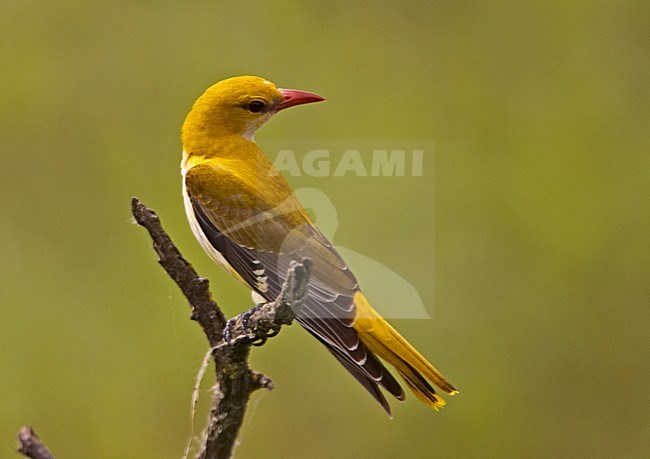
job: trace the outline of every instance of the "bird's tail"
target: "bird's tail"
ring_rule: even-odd
[[[384,360],[393,365],[419,400],[436,410],[445,405],[445,401],[437,394],[429,382],[433,383],[447,394],[453,395],[458,392],[440,373],[384,319],[375,311],[361,292],[356,292],[355,301],[357,312],[354,327],[364,345]]]

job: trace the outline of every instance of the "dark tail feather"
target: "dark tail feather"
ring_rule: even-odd
[[[390,407],[379,387],[382,387],[397,399],[401,401],[405,399],[405,394],[400,384],[372,352],[368,349],[364,343],[359,340],[357,346],[351,350],[343,350],[336,346],[331,345],[320,336],[317,330],[312,329],[311,323],[299,318],[298,320],[301,325],[325,346],[330,352],[375,399],[382,406],[390,417],[391,413]],[[350,329],[356,334],[355,330],[351,328]]]
[[[334,350],[328,346],[326,347],[331,353],[348,371],[379,403],[390,417],[392,418],[390,406],[379,388],[378,384],[372,379],[361,372],[357,366],[351,363],[345,358],[341,356]]]
[[[390,407],[379,387],[380,386],[385,389],[398,400],[403,401],[405,397],[404,391],[393,375],[389,372],[370,350],[364,348],[366,355],[365,363],[357,363],[351,359],[348,355],[344,354],[337,348],[331,346],[321,340],[327,349],[348,371],[375,399],[384,409],[388,415],[392,417]],[[373,377],[372,374],[377,374],[377,377]],[[361,342],[359,345],[365,347]]]

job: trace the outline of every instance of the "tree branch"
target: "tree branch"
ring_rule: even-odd
[[[278,298],[272,302],[256,306],[228,321],[225,316],[211,296],[208,280],[200,276],[184,258],[164,230],[157,215],[140,201],[132,198],[132,213],[138,224],[147,229],[153,241],[153,247],[158,255],[160,264],[178,285],[190,303],[192,320],[196,320],[203,329],[210,345],[214,350],[213,354],[216,370],[216,390],[207,428],[206,441],[198,457],[205,459],[219,459],[231,457],[232,453],[246,409],[250,393],[259,388],[273,389],[272,379],[249,368],[248,357],[251,346],[264,344],[268,338],[278,333],[283,325],[291,324],[305,297],[311,268],[311,261],[305,258],[300,263],[292,261],[287,274],[287,279]]]
[[[32,428],[29,426],[25,426],[20,429],[18,436],[19,444],[17,451],[27,457],[34,459],[54,459],[54,457],[47,447],[43,444]]]
[[[147,229],[153,241],[153,247],[159,257],[158,261],[180,288],[190,303],[191,309],[191,319],[199,322],[212,348],[216,346],[222,341],[222,333],[227,321],[224,314],[213,300],[209,288],[209,283],[207,279],[199,276],[190,264],[186,261],[163,228],[157,214],[136,198],[132,198],[132,213],[137,223]]]

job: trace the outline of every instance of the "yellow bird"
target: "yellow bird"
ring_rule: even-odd
[[[308,257],[314,262],[307,297],[296,320],[328,349],[334,356],[390,414],[390,408],[379,386],[401,401],[405,396],[402,387],[377,357],[391,364],[419,399],[436,410],[446,404],[429,383],[452,395],[458,392],[431,364],[373,309],[363,294],[354,275],[333,246],[320,231],[295,197],[288,183],[254,141],[254,133],[277,112],[288,107],[325,100],[310,92],[278,88],[268,80],[253,76],[242,76],[223,80],[210,87],[194,104],[182,127],[183,156],[181,165],[185,208],[193,233],[209,256],[266,301],[273,301],[282,287],[290,261]]]

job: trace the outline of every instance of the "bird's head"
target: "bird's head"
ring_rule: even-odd
[[[208,88],[193,106],[183,125],[183,138],[199,134],[203,136],[218,137],[237,135],[252,140],[255,132],[277,112],[289,107],[324,100],[323,98],[310,92],[278,88],[268,80],[254,76],[241,76],[223,80]]]

